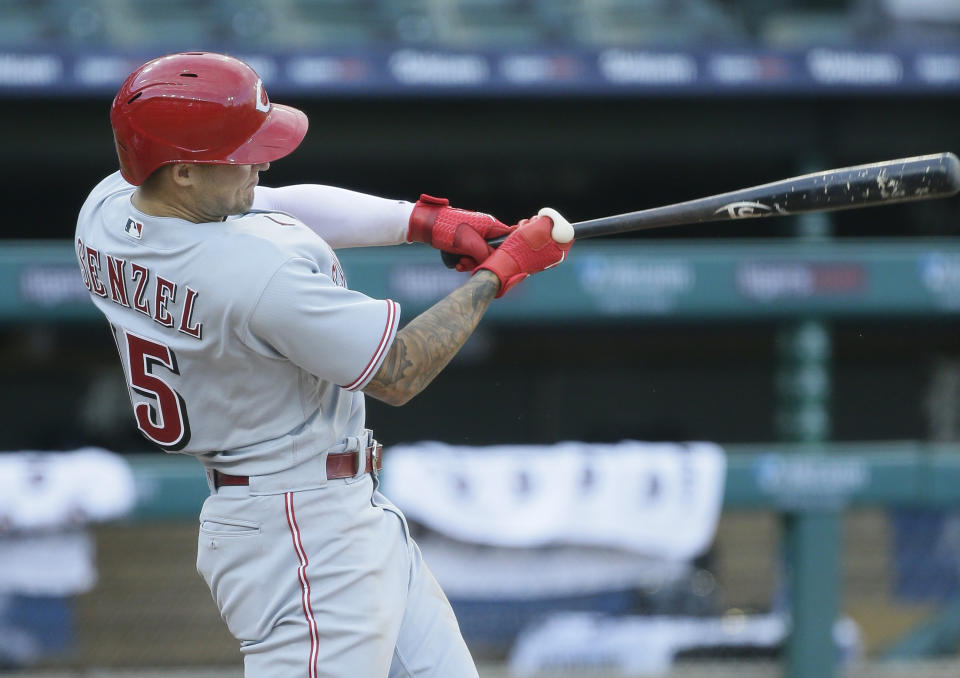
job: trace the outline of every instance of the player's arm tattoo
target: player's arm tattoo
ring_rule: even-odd
[[[499,279],[488,271],[480,271],[465,284],[410,321],[397,335],[380,369],[363,391],[368,394],[391,405],[403,405],[426,387],[447,364],[471,335],[499,289]]]

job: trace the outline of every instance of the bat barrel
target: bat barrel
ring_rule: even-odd
[[[960,191],[960,162],[954,153],[940,153],[814,173],[757,188],[757,193],[773,192],[774,187],[779,187],[783,192],[768,198],[789,212],[855,208],[876,204],[883,204],[951,195]]]

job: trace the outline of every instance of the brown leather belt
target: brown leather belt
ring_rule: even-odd
[[[374,443],[359,452],[354,451],[335,453],[330,453],[327,458],[326,467],[326,474],[328,479],[338,479],[354,477],[382,469],[382,444]],[[215,488],[226,486],[249,486],[249,476],[229,475],[213,470],[213,483]],[[362,454],[365,459],[363,470],[358,472],[358,462]]]

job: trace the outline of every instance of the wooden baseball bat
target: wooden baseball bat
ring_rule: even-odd
[[[574,223],[575,237],[579,239],[688,224],[751,218],[758,218],[850,209],[951,196],[960,191],[960,161],[954,153],[946,152],[821,171],[744,189],[674,204]],[[452,269],[459,260],[459,256],[442,252],[443,262]],[[495,247],[502,243],[505,237],[488,241]]]

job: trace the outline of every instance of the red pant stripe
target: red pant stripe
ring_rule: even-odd
[[[285,496],[286,514],[287,520],[291,533],[294,547],[297,553],[300,564],[298,570],[298,577],[300,582],[302,606],[308,625],[310,636],[310,653],[308,674],[309,678],[317,678],[317,659],[319,648],[319,635],[310,600],[310,585],[306,572],[308,564],[308,559],[302,544],[300,532],[295,517],[293,502],[293,493],[287,492]]]

